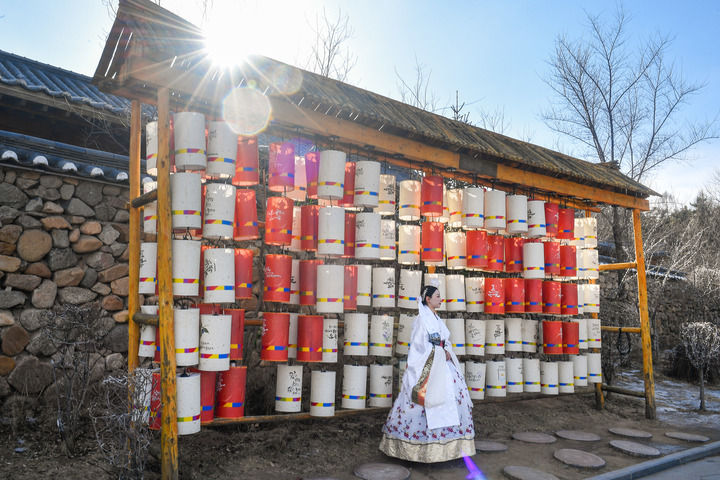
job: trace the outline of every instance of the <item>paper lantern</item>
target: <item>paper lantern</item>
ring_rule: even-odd
[[[291,242],[292,236],[293,200],[285,197],[268,197],[267,201],[265,229],[265,243],[272,245],[284,245],[289,246]]]
[[[217,380],[217,372],[213,371],[201,371],[192,367],[187,369],[187,373],[195,373],[200,374],[201,404],[201,409],[200,420],[202,425],[204,425],[212,422],[215,417],[215,399]]]
[[[591,318],[586,319],[587,325],[588,348],[598,349],[602,348],[602,337],[601,320],[597,318]]]
[[[153,242],[141,242],[140,246],[139,267],[139,293],[154,295],[156,291],[157,281],[157,243]]]
[[[535,353],[537,349],[538,333],[538,320],[522,319],[521,326],[522,348],[522,352]]]
[[[397,355],[407,355],[409,351],[413,322],[415,317],[407,314],[400,314],[397,333],[395,350]]]
[[[466,232],[458,231],[456,232],[449,232],[446,234],[447,252],[447,268],[451,270],[457,270],[466,268],[467,264],[466,253]]]
[[[574,209],[564,208],[560,208],[558,211],[558,232],[557,237],[561,239],[568,240],[572,240],[574,237]]]
[[[543,345],[543,353],[547,355],[553,355],[562,354],[563,352],[562,328],[563,322],[557,321],[543,321],[542,324],[543,331],[542,335]]]
[[[563,353],[573,355],[579,354],[579,324],[574,322],[562,322]]]
[[[564,282],[561,286],[561,315],[578,315],[578,291],[577,289],[578,285],[574,283]]]
[[[173,117],[174,127],[174,143],[175,165],[177,169],[181,171],[188,170],[204,170],[206,167],[206,156],[205,119],[203,114],[194,112],[176,112]]]
[[[140,336],[138,352],[138,357],[153,357],[156,349],[156,327],[149,325],[140,325]],[[140,308],[142,313],[158,315],[158,305],[142,305]]]
[[[323,207],[319,209],[318,218],[318,247],[318,255],[343,256],[344,250],[345,210],[341,207]]]
[[[231,319],[230,355],[230,361],[242,361],[243,355],[244,331],[245,313],[245,309],[225,309],[223,313],[230,315]]]
[[[422,227],[422,253],[421,257],[423,262],[438,262],[444,260],[444,224],[437,222],[423,222]]]
[[[443,198],[442,200],[443,204],[442,215],[438,217],[434,217],[434,220],[443,223],[447,224],[449,221],[449,209],[447,195],[447,189],[443,184]]]
[[[143,232],[150,234],[157,234],[157,200],[148,204],[143,207]],[[143,193],[149,193],[157,188],[157,182],[153,181],[148,181],[143,183]]]
[[[322,363],[336,363],[338,354],[338,319],[325,318],[323,321],[322,355]]]
[[[275,192],[286,192],[294,190],[295,160],[295,148],[293,143],[289,142],[278,142],[269,144],[268,171],[268,190]]]
[[[588,338],[587,319],[583,318],[576,318],[570,320],[578,324],[578,344],[579,350],[588,350]]]
[[[232,328],[232,319],[230,315],[200,315],[200,338],[199,342],[200,350],[200,355],[198,369],[204,371],[223,371],[229,368],[230,343]]]
[[[380,253],[381,219],[380,214],[368,212],[356,213],[355,255],[359,259],[380,259]]]
[[[506,397],[506,374],[505,363],[502,359],[501,361],[486,361],[486,395],[492,397]]]
[[[177,393],[177,435],[187,435],[197,433],[201,430],[201,423],[200,419],[201,415],[201,377],[199,373],[184,373],[176,377]]]
[[[378,205],[375,211],[383,216],[391,216],[395,214],[396,206],[396,176],[383,174],[379,176],[379,186]]]
[[[370,306],[372,299],[371,295],[372,283],[372,265],[357,265],[358,273],[357,306]]]
[[[307,198],[314,199],[318,199],[318,186],[319,164],[320,154],[316,151],[312,152],[307,152],[305,155],[305,170],[307,189]]]
[[[440,217],[443,213],[443,189],[444,183],[442,177],[435,175],[431,175],[423,177],[421,188],[421,199],[420,212],[423,216],[430,217]]]
[[[344,315],[345,324],[344,329],[344,334],[343,355],[353,355],[364,356],[368,355],[368,336],[369,330],[368,315],[364,313],[349,313]]]
[[[466,293],[466,309],[468,313],[475,312],[484,312],[484,278],[480,277],[468,277],[465,279]]]
[[[266,361],[285,362],[288,360],[289,327],[289,313],[275,312],[264,312],[262,323],[261,352],[261,359]]]
[[[504,279],[500,278],[485,278],[484,285],[484,291],[485,305],[484,312],[490,314],[505,314],[505,298]]]
[[[507,198],[507,224],[506,228],[508,233],[515,234],[522,234],[528,232],[528,226],[527,217],[528,213],[527,204],[527,197],[523,195],[509,195]]]
[[[211,183],[206,185],[206,190],[204,210],[203,237],[211,239],[229,239],[233,238],[236,196],[236,190],[233,185]]]
[[[344,188],[346,153],[333,150],[325,150],[320,152],[318,180],[318,198],[327,199],[342,199],[344,192]]]
[[[466,311],[465,294],[465,277],[462,275],[446,275],[446,288],[447,292],[446,307],[447,311]]]
[[[196,173],[175,173],[170,175],[172,226],[173,230],[182,230],[188,228],[193,229],[197,229],[201,228],[201,193],[202,189],[201,182],[201,175]]]
[[[269,254],[265,256],[264,276],[263,301],[285,303],[289,303],[290,299],[291,276],[292,268],[292,257],[287,255]]]
[[[216,416],[219,418],[240,418],[244,416],[247,370],[247,366],[236,366],[232,365],[228,370],[218,373],[217,403]]]
[[[177,296],[199,296],[200,262],[200,242],[192,240],[172,240],[172,256],[173,260],[172,265],[173,294]]]
[[[355,186],[354,188],[356,166],[356,162],[345,162],[345,174],[343,184],[343,196],[338,205],[348,208],[354,208],[354,194]]]
[[[483,400],[485,395],[486,373],[486,364],[481,362],[467,361],[465,368],[465,377],[471,400]]]
[[[448,226],[456,228],[463,225],[462,217],[463,211],[463,189],[448,189],[446,195],[448,204],[449,216]]]
[[[488,263],[487,270],[492,271],[504,271],[505,255],[505,242],[503,237],[499,235],[487,235],[488,251]]]
[[[369,354],[371,355],[388,357],[392,356],[393,333],[394,327],[393,317],[388,315],[372,315],[370,322],[369,349]]]
[[[394,220],[382,219],[381,221],[380,244],[380,260],[395,260],[396,256],[396,229]]]
[[[560,245],[560,275],[564,277],[577,277],[577,268],[576,264],[577,260],[576,247],[568,245]]]
[[[488,268],[488,257],[489,249],[487,233],[484,231],[474,230],[466,232],[466,268],[469,270],[483,270]]]
[[[298,320],[297,349],[297,360],[303,362],[318,362],[322,361],[323,329],[323,316],[319,315],[299,315]]]
[[[204,273],[204,298],[206,303],[233,303],[235,300],[235,271],[234,250],[229,248],[213,248],[205,250],[203,267]]]
[[[361,160],[356,163],[354,189],[354,205],[364,207],[377,207],[379,204],[380,178],[380,163],[375,161]]]
[[[393,374],[393,366],[389,365],[371,364],[369,370],[370,374],[369,403],[369,407],[391,407],[393,400],[392,396],[393,384],[392,380]]]
[[[546,275],[560,275],[561,271],[560,266],[560,246],[559,242],[549,241],[543,243],[544,249],[544,255],[545,271]]]
[[[542,285],[543,295],[543,313],[553,315],[561,315],[561,283],[553,281],[543,281]]]
[[[471,355],[479,355],[481,356],[485,354],[485,341],[486,327],[485,320],[468,319],[465,322],[465,340],[466,354]]]
[[[236,248],[234,252],[235,280],[235,298],[252,298],[252,278],[253,254],[251,250]]]
[[[372,306],[375,308],[395,308],[395,268],[374,267],[372,271]]]
[[[290,298],[289,303],[293,305],[299,305],[299,296],[300,292],[299,281],[299,260],[295,259],[292,259],[291,275]]]
[[[554,203],[546,202],[544,205],[545,213],[546,235],[548,237],[556,237],[558,234],[559,206],[559,205]]]
[[[343,307],[345,311],[349,311],[356,310],[357,306],[357,295],[358,273],[358,267],[355,265],[344,265],[344,286]]]
[[[174,325],[174,332],[176,356],[176,362],[177,366],[188,366],[197,365],[199,361],[200,327],[200,310],[195,308],[184,309],[176,308],[173,311]],[[159,352],[159,343],[157,346]]]
[[[585,248],[593,248],[597,247],[597,219],[593,217],[586,217],[584,225],[584,232]]]
[[[238,137],[237,150],[235,170],[235,174],[232,180],[232,184],[238,186],[249,186],[259,184],[258,161],[259,159],[257,141],[257,137]]]
[[[403,221],[414,221],[420,219],[421,191],[421,182],[414,180],[405,180],[400,182],[399,203],[399,213],[398,218]]]
[[[208,147],[206,175],[213,178],[227,178],[232,177],[235,173],[235,164],[237,153],[237,147],[238,137],[232,130],[226,122],[216,121],[208,123]]]
[[[582,278],[593,279],[599,279],[599,258],[598,251],[594,249],[583,249],[582,252],[581,257],[583,272]]]
[[[300,277],[299,281],[300,293],[300,305],[316,305],[317,274],[317,266],[323,264],[322,260],[300,260],[299,265]]]
[[[399,248],[398,257],[398,263],[402,265],[416,265],[420,263],[421,235],[421,227],[416,225],[399,225],[399,235],[398,244]]]
[[[545,202],[541,200],[530,200],[527,202],[528,228],[527,236],[534,238],[537,238],[546,236],[545,205]]]
[[[520,278],[504,278],[505,286],[505,313],[525,313],[525,286],[524,279]]]
[[[573,239],[568,244],[582,249],[585,245],[585,237],[584,239],[585,231],[585,226],[586,218],[574,218],[574,228]]]
[[[413,270],[401,269],[400,273],[398,289],[398,301],[397,306],[401,308],[413,309],[417,309],[417,303],[420,295],[422,276],[422,272],[418,270]]]
[[[364,409],[366,404],[367,384],[367,374],[368,366],[346,365],[343,368],[342,403],[342,408],[353,409]]]
[[[530,393],[537,393],[541,391],[540,379],[540,360],[536,358],[523,358],[523,392]]]
[[[526,242],[523,246],[523,277],[526,279],[541,279],[545,278],[545,252],[544,244],[540,242]]]
[[[477,187],[468,187],[464,189],[462,197],[462,207],[461,220],[463,228],[469,230],[482,228],[484,225],[484,198],[485,192],[483,188]]]
[[[310,415],[318,417],[330,417],[334,416],[335,410],[335,394],[336,372],[332,371],[328,371],[312,370],[311,375],[310,402]]]
[[[523,374],[522,364],[523,358],[505,358],[506,370],[506,375],[507,393],[521,393],[524,391]]]
[[[525,279],[525,313],[542,313],[543,309],[542,290],[543,279]]]
[[[300,245],[302,250],[309,251],[317,251],[318,247],[318,234],[319,222],[318,218],[319,212],[319,207],[316,205],[304,205],[300,207],[301,209],[301,228]]]
[[[236,191],[235,218],[235,224],[233,238],[237,241],[255,239],[259,238],[256,197],[254,190],[245,189]]]
[[[506,228],[506,192],[495,190],[487,190],[485,193],[485,199],[484,204],[485,210],[484,225],[487,230],[501,230]]]
[[[302,379],[303,369],[302,365],[278,365],[277,370],[276,384],[275,411],[290,413],[301,411],[302,389]]]
[[[588,383],[602,383],[602,372],[601,353],[587,353],[587,360]]]
[[[319,313],[343,313],[344,279],[344,265],[317,265],[317,287],[316,310]]]
[[[356,221],[356,214],[345,210],[344,225],[344,251],[343,258],[351,258],[355,257]]]
[[[295,156],[294,179],[294,186],[292,191],[286,193],[286,196],[298,202],[303,202],[306,200],[307,188],[307,184],[305,164],[305,157],[297,155]]]
[[[505,271],[507,272],[518,273],[523,271],[523,247],[526,240],[520,237],[505,237]]]
[[[291,233],[291,242],[288,250],[292,252],[298,252],[302,251],[301,246],[301,207],[297,205],[293,207],[293,213]]]
[[[558,376],[558,363],[541,361],[540,364],[540,371],[541,393],[547,395],[559,395]]]
[[[157,176],[157,167],[158,141],[158,121],[147,122],[145,129],[146,135],[146,174],[153,176]]]
[[[582,285],[583,289],[583,295],[582,293],[584,304],[583,309],[584,313],[600,313],[600,285],[596,284],[586,284]]]
[[[587,377],[588,373],[587,355],[577,355],[572,357],[573,367],[573,377],[575,385],[579,387],[584,387],[588,385],[588,381]]]

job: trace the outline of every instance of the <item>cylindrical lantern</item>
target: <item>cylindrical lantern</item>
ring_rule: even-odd
[[[364,356],[368,355],[368,334],[369,330],[368,315],[363,313],[352,313],[344,315],[344,334],[343,355],[353,355]]]
[[[437,222],[448,223],[449,221],[449,209],[447,195],[447,188],[443,185],[443,212],[441,216],[435,218]]]
[[[543,297],[543,313],[551,315],[561,315],[561,283],[553,281],[543,281],[542,285]]]
[[[278,365],[277,370],[275,405],[275,410],[279,412],[287,412],[289,413],[301,411],[302,388],[302,379],[303,369],[302,365]]]
[[[505,296],[504,279],[500,278],[485,278],[484,285],[485,313],[492,314],[505,314]]]
[[[143,207],[143,233],[156,234],[157,232],[157,200],[148,204]],[[147,193],[156,189],[157,187],[157,182],[153,181],[148,181],[143,183],[143,193]]]
[[[420,296],[422,277],[422,272],[418,270],[412,270],[402,269],[400,272],[400,276],[398,288],[398,301],[397,306],[401,308],[412,309],[418,309],[418,300]]]
[[[503,271],[505,262],[505,245],[504,238],[499,235],[487,235],[488,247],[488,263],[487,270],[492,271]]]
[[[332,371],[327,371],[313,370],[311,374],[310,403],[310,415],[320,417],[329,417],[334,416],[335,410],[335,394],[336,372]]]
[[[545,267],[544,244],[540,242],[526,242],[523,246],[523,277],[526,279],[541,279],[545,278]]]
[[[578,315],[578,285],[574,283],[564,282],[561,287],[561,315]]]
[[[276,192],[285,192],[294,190],[295,150],[294,144],[290,142],[279,142],[269,144],[268,171],[268,190]]]
[[[301,235],[300,239],[301,243],[301,249],[307,251],[317,251],[318,247],[319,211],[319,207],[316,205],[304,205],[300,207],[301,209]]]
[[[318,187],[319,165],[320,154],[316,151],[313,152],[307,152],[305,155],[305,168],[307,188],[307,197],[311,199],[318,199]]]
[[[446,275],[446,288],[447,292],[446,307],[447,311],[466,311],[466,305],[465,296],[466,292],[465,285],[465,277],[462,275]]]
[[[584,241],[585,248],[593,248],[597,247],[597,219],[593,217],[586,217],[584,225]]]
[[[587,329],[588,347],[593,348],[600,349],[602,346],[601,324],[601,320],[597,318],[591,318],[587,320]]]
[[[477,187],[468,187],[464,189],[462,197],[462,228],[469,230],[478,229],[484,227],[484,198],[485,192],[483,188]]]
[[[573,374],[574,384],[579,387],[584,387],[588,385],[588,364],[586,355],[577,355],[572,357],[573,367]]]
[[[265,243],[273,245],[281,245],[290,246],[292,237],[293,200],[285,197],[268,197],[267,202],[265,228]]]
[[[226,122],[217,121],[208,123],[208,146],[206,174],[210,177],[215,178],[227,178],[232,177],[235,173],[235,164],[237,153],[238,136],[232,130]]]
[[[265,256],[263,299],[264,301],[285,303],[289,303],[290,299],[292,264],[292,258],[288,255],[269,254]]]
[[[432,285],[438,288],[440,295],[442,299],[442,303],[438,310],[441,311],[446,311],[446,281],[445,274],[432,273],[425,273],[424,276],[424,285]]]
[[[486,330],[485,333],[485,353],[491,355],[505,354],[505,328],[503,319],[489,319],[485,321]]]
[[[414,180],[405,180],[400,182],[399,203],[399,213],[398,218],[403,221],[414,221],[420,219],[421,191],[421,182]]]
[[[299,305],[300,290],[299,281],[300,274],[299,269],[299,263],[300,261],[296,259],[292,259],[291,273],[291,277],[290,298],[289,303],[293,305]]]
[[[380,184],[380,162],[365,160],[356,161],[354,193],[354,205],[365,207],[378,207]]]
[[[523,380],[524,378],[523,392],[536,393],[541,391],[540,378],[540,361],[536,358],[523,358]]]
[[[229,248],[211,248],[204,251],[204,299],[206,303],[233,303],[235,300],[235,263],[234,259],[235,253],[233,249]]]
[[[459,318],[449,318],[446,320],[446,324],[450,333],[450,342],[454,353],[459,356],[466,355],[466,351],[465,320],[461,317]]]
[[[369,403],[369,407],[388,407],[392,406],[392,397],[393,383],[392,379],[393,373],[393,365],[371,364],[369,370],[370,374]]]
[[[379,214],[368,212],[356,213],[355,257],[359,259],[380,259],[381,218]]]
[[[560,208],[558,211],[558,233],[557,238],[567,240],[572,240],[574,237],[574,209],[566,208]]]
[[[336,363],[338,354],[338,320],[336,319],[325,318],[323,321],[322,357],[322,362],[327,363]]]
[[[525,279],[525,313],[542,313],[543,309],[542,288],[543,280],[539,279]]]
[[[590,383],[602,383],[602,374],[601,353],[587,353],[587,359],[588,381]]]
[[[448,226],[456,228],[463,225],[462,219],[463,209],[463,189],[449,189],[446,194],[448,203],[449,215],[449,219]]]
[[[506,370],[506,375],[507,393],[521,393],[524,391],[523,372],[523,358],[505,358]]]
[[[544,251],[544,263],[546,275],[560,275],[560,246],[559,242],[548,241],[543,243]]]
[[[247,370],[247,366],[230,366],[229,369],[218,374],[217,402],[216,416],[219,418],[240,418],[244,416],[245,399]]]
[[[240,249],[238,248],[234,250],[235,278],[235,294],[236,298],[252,298],[252,279],[253,251],[246,249]]]
[[[242,361],[243,357],[244,327],[245,311],[242,309],[225,309],[223,313],[230,315],[231,319],[230,355],[230,361]]]
[[[546,395],[559,395],[558,378],[558,363],[542,361],[540,363],[540,370],[541,392]]]
[[[157,243],[153,242],[142,242],[140,245],[139,270],[139,293],[154,295],[156,290],[157,280]]]
[[[299,282],[300,294],[300,305],[316,305],[317,273],[317,266],[322,264],[322,260],[300,260],[300,278]]]
[[[546,236],[545,206],[545,202],[541,200],[531,200],[527,202],[528,229],[527,233],[528,237],[537,238]]]
[[[414,225],[399,225],[399,242],[398,263],[402,265],[416,265],[420,263],[420,258],[421,238],[420,234],[421,230],[420,226]]]
[[[177,435],[184,435],[193,434],[199,432],[201,428],[201,377],[199,373],[184,373],[176,377],[177,391]]]
[[[488,268],[488,257],[489,249],[487,233],[484,231],[475,230],[466,232],[466,268],[469,270],[483,270]]]
[[[396,176],[383,174],[379,176],[379,188],[378,205],[375,211],[383,216],[391,216],[395,214],[396,202]]]
[[[301,244],[301,224],[302,220],[301,207],[296,205],[293,208],[293,215],[291,233],[291,242],[289,247],[289,251],[296,252],[302,251]]]
[[[306,200],[307,186],[305,163],[305,157],[299,155],[295,155],[294,180],[294,189],[291,191],[286,193],[287,196],[298,202],[303,202]]]
[[[584,270],[582,278],[593,279],[599,279],[599,260],[598,251],[594,249],[583,249],[582,252],[582,267]]]
[[[346,311],[354,311],[357,307],[357,297],[358,267],[355,265],[344,265],[344,285],[343,308]]]
[[[505,278],[505,313],[525,313],[525,283],[523,278]]]
[[[173,230],[182,230],[187,228],[194,229],[201,229],[201,194],[202,188],[201,179],[201,175],[196,173],[181,173],[175,173],[170,175],[172,226]]]
[[[558,231],[558,225],[559,205],[554,203],[546,202],[544,205],[545,214],[546,236],[549,237],[557,237]]]
[[[297,343],[297,360],[303,362],[318,362],[322,361],[323,331],[323,316],[319,315],[299,315],[298,320]]]
[[[200,349],[199,370],[208,371],[223,371],[228,369],[230,364],[229,358],[232,320],[230,315],[200,315]]]
[[[349,365],[345,364],[343,368],[342,403],[342,408],[355,409],[364,409],[366,402],[367,374],[368,366]]]
[[[288,359],[297,359],[297,346],[298,320],[299,314],[291,312],[289,318],[288,348]]]
[[[471,400],[483,400],[485,396],[486,372],[486,367],[485,363],[472,361],[467,361],[465,367],[465,378]]]
[[[572,241],[569,242],[569,244],[578,248],[583,248],[585,245],[585,240],[584,236],[586,227],[585,229],[586,218],[574,218],[574,232]]]
[[[358,265],[357,290],[357,306],[371,306],[372,302],[371,290],[372,290],[372,265]]]
[[[486,190],[485,193],[485,202],[484,200],[485,214],[484,225],[486,230],[501,230],[506,228],[506,192],[495,190]]]
[[[403,355],[408,355],[412,330],[412,325],[415,317],[404,313],[400,315],[397,333],[396,344],[396,354]]]
[[[246,240],[259,238],[256,197],[254,190],[244,189],[236,191],[235,218],[235,227],[233,237],[236,241]]]
[[[505,318],[505,351],[508,352],[512,351],[517,352],[523,351],[522,336],[522,318]]]
[[[466,311],[470,313],[484,312],[484,278],[480,277],[467,277],[465,280],[466,294]]]
[[[320,151],[319,171],[318,176],[318,198],[331,200],[332,199],[342,199],[344,192],[344,188],[346,153],[333,150]]]
[[[338,205],[348,208],[354,209],[354,188],[356,164],[355,162],[345,162],[345,174],[343,184],[343,196]]]
[[[174,330],[176,354],[176,362],[177,366],[188,366],[197,365],[199,360],[199,346],[200,340],[199,336],[200,326],[200,316],[199,309],[181,309],[175,308],[173,313],[174,317]]]
[[[392,356],[392,348],[394,324],[392,316],[386,315],[372,315],[370,322],[369,349],[369,354],[371,355],[388,357]]]
[[[547,355],[555,355],[563,353],[563,347],[562,326],[563,322],[557,321],[543,321],[542,324],[543,332],[542,336],[543,344],[543,352]]]
[[[467,267],[466,252],[466,232],[458,231],[456,232],[449,232],[446,234],[447,252],[447,269],[454,270],[463,269]]]
[[[231,184],[238,186],[246,186],[257,185],[259,182],[258,164],[259,158],[258,152],[257,137],[238,137],[235,173]]]
[[[481,356],[485,354],[485,339],[486,329],[485,320],[467,319],[465,322],[465,339],[466,355],[479,355]]]
[[[201,424],[205,425],[212,422],[215,417],[215,403],[217,379],[217,372],[211,371],[207,371],[203,372],[194,368],[189,368],[188,372],[200,374],[201,398],[201,417],[200,415]]]
[[[527,202],[527,197],[523,195],[511,195],[507,197],[507,232],[511,234],[526,233],[528,230],[528,224],[527,217],[528,213]]]
[[[201,244],[199,241],[187,240],[172,240],[172,256],[174,260],[172,263],[173,277],[173,294],[177,296],[199,296],[200,260],[200,250]]]
[[[578,319],[572,319],[573,322],[578,323],[578,344],[579,350],[588,350],[588,340],[587,319],[580,318]]]
[[[420,211],[423,216],[430,217],[440,217],[443,213],[443,189],[444,183],[442,177],[437,175],[430,175],[424,177],[422,181],[421,192],[421,204]]]
[[[380,260],[395,260],[396,256],[396,233],[395,220],[381,219],[380,250]]]
[[[523,250],[525,239],[518,237],[507,237],[505,240],[505,271],[515,273],[523,272]]]
[[[138,357],[154,357],[156,346],[156,327],[149,325],[141,325],[140,332],[140,336],[138,352]],[[158,314],[158,305],[143,305],[139,307],[143,313],[152,314]]]
[[[261,353],[261,359],[267,361],[286,362],[288,358],[289,328],[289,313],[275,312],[264,312],[262,322]]]
[[[486,392],[489,397],[506,397],[506,374],[505,363],[502,359],[501,361],[486,361]]]
[[[344,221],[344,251],[343,258],[355,258],[355,248],[356,226],[356,214],[348,211],[346,211]]]
[[[538,320],[523,319],[521,325],[522,347],[522,352],[533,353],[537,352],[538,328]]]
[[[422,225],[422,262],[441,262],[444,258],[444,224],[437,222],[424,222]]]
[[[343,256],[344,250],[345,210],[341,207],[323,207],[319,209],[318,218],[318,240],[317,251],[319,255]]]
[[[375,308],[395,308],[395,268],[374,267],[372,271],[372,306]]]
[[[579,354],[579,324],[574,322],[563,322],[562,325],[563,347],[563,353],[573,355]]]
[[[206,185],[206,192],[204,210],[204,216],[203,237],[211,239],[229,239],[233,238],[236,196],[236,190],[234,186],[224,184],[210,183]]]
[[[176,112],[173,117],[174,127],[174,143],[175,165],[178,170],[204,170],[206,167],[206,156],[205,119],[203,114],[194,112]]]
[[[157,176],[157,165],[158,143],[158,124],[157,120],[152,122],[148,122],[145,129],[146,135],[146,172],[148,175]]]
[[[317,287],[316,310],[319,313],[343,313],[344,279],[344,265],[317,265]]]
[[[565,245],[560,245],[560,267],[561,271],[560,275],[564,277],[577,277],[577,271],[576,260],[577,262],[576,248],[575,246]]]
[[[583,284],[583,300],[584,304],[583,309],[584,313],[600,313],[600,284]]]

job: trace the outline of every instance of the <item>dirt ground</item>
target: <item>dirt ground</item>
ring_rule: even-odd
[[[604,411],[595,410],[594,393],[526,400],[477,402],[474,409],[476,439],[489,439],[505,443],[510,448],[504,453],[478,453],[472,458],[489,480],[504,478],[502,468],[507,465],[531,466],[556,475],[562,479],[580,479],[640,462],[644,459],[625,455],[612,449],[607,442],[618,437],[608,432],[610,426],[642,429],[653,434],[652,439],[641,442],[654,446],[665,454],[696,446],[664,436],[665,431],[678,430],[706,435],[713,440],[720,440],[720,429],[711,417],[695,412],[679,412],[662,420],[645,420],[644,415],[644,400],[615,394],[608,398]],[[461,460],[433,465],[414,464],[387,458],[377,448],[386,413],[367,414],[331,419],[206,428],[199,434],[181,438],[179,443],[180,479],[251,479],[264,480],[334,478],[340,480],[354,480],[353,467],[365,462],[389,462],[402,464],[411,470],[413,479],[447,480],[464,478],[467,473]],[[112,477],[105,471],[104,461],[89,434],[82,441],[87,453],[79,458],[69,459],[62,455],[57,436],[46,422],[38,421],[12,426],[6,420],[0,428],[0,477],[10,480],[25,480],[39,478],[87,479],[99,480]],[[562,429],[582,430],[598,434],[603,440],[592,443],[560,439],[552,445],[529,444],[510,439],[513,432],[530,431],[550,433]],[[565,466],[553,458],[553,452],[560,448],[576,448],[594,453],[606,460],[607,465],[599,471],[589,471]],[[145,478],[159,478],[159,463],[153,456],[148,465]],[[152,449],[157,453],[159,436]]]

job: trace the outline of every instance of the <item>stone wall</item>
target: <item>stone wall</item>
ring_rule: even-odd
[[[21,394],[37,398],[50,389],[53,379],[51,363],[59,354],[41,327],[57,308],[65,304],[81,305],[96,301],[101,307],[101,333],[103,337],[98,354],[104,357],[102,365],[107,371],[125,366],[124,354],[127,350],[128,242],[128,211],[124,208],[129,196],[127,187],[4,167],[0,167],[0,284],[3,288],[0,292],[0,401],[8,402]]]

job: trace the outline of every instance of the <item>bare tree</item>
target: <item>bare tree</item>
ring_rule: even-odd
[[[321,15],[316,15],[314,25],[310,25],[315,34],[315,42],[307,62],[308,69],[323,76],[346,82],[350,73],[357,63],[357,56],[352,53],[346,44],[353,36],[354,32],[350,24],[348,15],[344,14],[339,8],[336,17],[330,17],[324,7]]]
[[[716,326],[708,322],[694,322],[684,324],[681,328],[681,336],[688,358],[693,366],[698,370],[700,385],[700,411],[705,410],[704,377],[707,368],[715,360],[720,352],[720,329]]]
[[[505,116],[505,111],[504,107],[497,107],[493,110],[487,110],[481,109],[479,112],[479,120],[478,125],[483,128],[497,133],[504,134],[509,130],[511,123]]]
[[[460,103],[459,98],[459,92],[460,91],[456,90],[455,94],[455,103],[449,107],[452,113],[452,118],[457,121],[460,121],[467,124],[472,125],[472,123],[470,120],[470,112],[463,112],[463,111],[467,105],[467,102]]]
[[[397,86],[400,96],[400,100],[405,103],[429,112],[435,113],[440,110],[440,103],[435,93],[430,87],[430,79],[432,71],[415,56],[414,78],[410,81],[406,81],[399,72],[396,66],[395,71],[397,82]]]
[[[697,123],[683,123],[680,113],[683,107],[702,89],[704,85],[688,82],[667,56],[672,39],[665,36],[658,36],[637,47],[629,44],[627,30],[629,19],[620,8],[612,21],[606,23],[601,17],[588,15],[589,33],[586,39],[574,40],[561,36],[556,40],[554,53],[549,61],[550,72],[545,80],[555,93],[555,101],[543,115],[544,120],[551,129],[585,148],[583,154],[613,168],[617,168],[639,182],[651,171],[666,162],[685,158],[690,149],[700,143],[718,136],[715,120]],[[622,260],[627,258],[624,233],[628,230],[627,212],[614,207],[612,216],[613,236],[617,251],[616,256]]]

